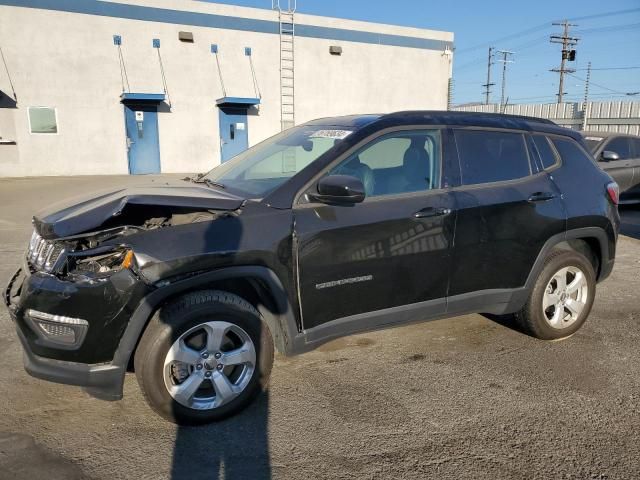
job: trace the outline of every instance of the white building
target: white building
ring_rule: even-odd
[[[269,10],[245,8],[192,0],[0,0],[0,43],[6,68],[0,60],[0,177],[54,175],[111,174],[206,171],[233,154],[293,124],[320,117],[359,113],[382,113],[407,109],[445,109],[451,69],[453,33],[377,24]]]

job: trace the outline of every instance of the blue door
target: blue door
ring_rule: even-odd
[[[248,148],[248,135],[247,110],[243,108],[235,108],[221,107],[219,110],[221,149],[221,161],[224,162],[244,151]]]
[[[160,160],[157,115],[157,107],[154,105],[145,105],[125,104],[125,115],[129,170],[129,174],[152,174],[161,173]]]

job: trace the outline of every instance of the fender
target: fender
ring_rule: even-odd
[[[539,274],[543,267],[545,259],[553,247],[564,241],[575,239],[596,238],[600,246],[601,260],[602,265],[599,272],[596,272],[598,282],[604,280],[610,271],[605,271],[605,264],[610,263],[609,241],[607,233],[603,228],[597,227],[587,227],[569,230],[562,234],[555,235],[549,238],[541,250],[527,279],[525,286],[529,291],[532,288]]]
[[[545,259],[553,248],[563,242],[574,239],[597,238],[600,247],[601,261],[599,272],[596,272],[598,282],[605,280],[611,272],[614,263],[611,259],[611,254],[609,244],[609,237],[605,229],[598,227],[583,227],[585,228],[572,229],[563,233],[557,234],[549,238],[545,243],[539,253],[527,278],[524,288],[516,290],[513,294],[507,309],[510,313],[520,310],[526,301],[534,285],[544,266]]]
[[[206,287],[213,282],[238,278],[258,280],[268,286],[268,293],[272,301],[259,306],[259,310],[272,334],[277,350],[286,355],[291,354],[292,348],[292,339],[298,334],[296,320],[285,289],[277,275],[270,268],[259,266],[240,266],[221,269],[201,274],[160,287],[145,297],[140,303],[133,314],[124,332],[113,359],[112,364],[126,369],[137,343],[154,311],[167,299],[178,294],[202,287]],[[261,295],[265,293],[258,290]],[[273,304],[272,308],[266,307]]]

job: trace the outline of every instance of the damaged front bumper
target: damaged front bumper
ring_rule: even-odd
[[[101,399],[114,400],[121,398],[123,381],[127,365],[114,362],[114,356],[132,313],[149,290],[148,286],[128,270],[123,270],[107,278],[96,281],[74,282],[39,272],[32,273],[25,267],[14,274],[2,295],[15,326],[24,350],[24,363],[26,371],[35,377],[55,382],[85,387],[90,394]]]

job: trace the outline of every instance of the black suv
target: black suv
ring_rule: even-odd
[[[295,127],[267,140],[200,177],[102,193],[81,202],[34,217],[34,232],[21,270],[12,278],[4,295],[26,353],[24,366],[31,375],[49,380],[84,386],[96,397],[121,399],[125,372],[134,371],[147,401],[158,414],[177,423],[197,424],[223,418],[243,408],[267,384],[275,349],[287,356],[307,351],[335,337],[413,322],[477,312],[499,315],[513,314],[527,333],[544,340],[570,337],[585,321],[592,306],[597,282],[607,278],[613,267],[619,222],[617,185],[597,167],[578,133],[539,119],[501,115],[426,111],[320,119]]]

